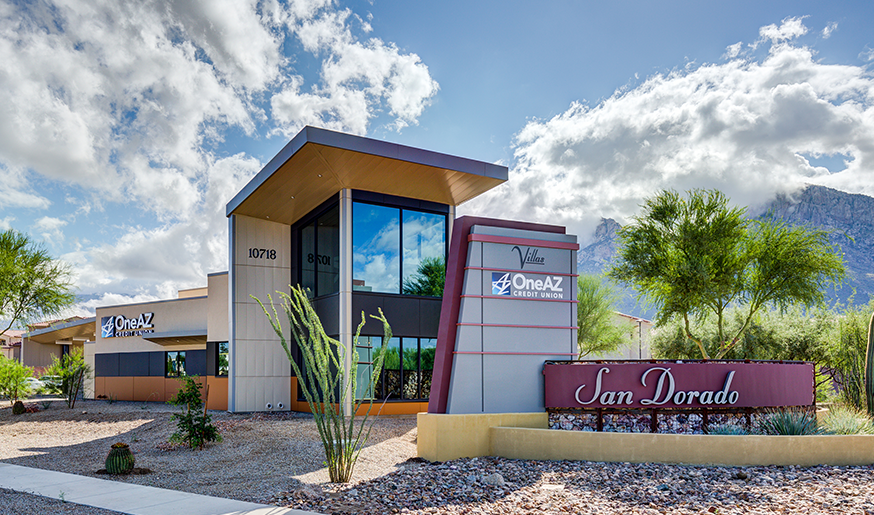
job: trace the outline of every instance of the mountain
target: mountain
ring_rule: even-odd
[[[751,213],[755,219],[771,218],[784,220],[791,225],[803,225],[828,231],[830,242],[843,252],[848,274],[843,286],[832,294],[845,304],[850,300],[857,305],[866,304],[874,294],[874,198],[863,195],[846,193],[822,186],[809,185],[803,190],[793,195],[781,195],[755,213]],[[578,268],[580,273],[600,274],[605,272],[614,258],[619,243],[617,232],[621,227],[614,219],[602,219],[596,230],[593,241],[579,250],[578,257]],[[638,304],[633,290],[626,289],[621,291],[621,300],[616,309],[625,313],[651,319],[655,314],[654,309]]]

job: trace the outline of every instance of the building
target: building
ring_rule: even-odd
[[[0,354],[9,359],[20,360],[20,355],[22,336],[24,331],[8,329],[0,337]]]
[[[55,320],[35,323],[27,325],[28,331],[23,334],[20,358],[21,363],[34,369],[36,376],[42,375],[45,369],[51,365],[55,359],[76,350],[84,353],[85,344],[94,341],[96,329],[94,317],[86,318],[77,316],[61,320]]]

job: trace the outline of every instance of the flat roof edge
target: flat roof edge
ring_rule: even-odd
[[[32,336],[37,336],[64,329],[96,322],[96,317],[90,317],[58,325],[40,329],[24,333],[20,336],[24,338],[29,338]]]

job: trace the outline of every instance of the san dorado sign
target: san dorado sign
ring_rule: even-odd
[[[760,362],[706,361],[700,362],[664,361],[636,362],[547,362],[544,366],[546,408],[642,408],[753,408],[789,406],[808,406],[814,404],[814,364],[807,362]]]

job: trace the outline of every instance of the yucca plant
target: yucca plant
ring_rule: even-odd
[[[816,435],[824,433],[818,426],[815,414],[809,411],[797,410],[780,410],[769,413],[760,420],[757,428],[757,432],[764,435]]]
[[[708,434],[713,435],[748,435],[749,433],[744,427],[734,424],[727,423],[714,426],[708,429]]]
[[[381,348],[373,354],[372,370],[369,375],[361,378],[368,381],[362,396],[358,396],[358,369],[359,355],[357,349],[359,337],[366,320],[363,312],[350,349],[327,335],[303,288],[299,285],[291,288],[291,295],[279,292],[282,299],[282,306],[291,328],[291,333],[301,352],[303,359],[303,371],[299,366],[284,335],[278,314],[272,298],[268,295],[272,314],[258,298],[253,297],[261,306],[277,335],[298,379],[298,383],[314,416],[318,432],[326,454],[326,462],[331,482],[344,483],[349,481],[362,447],[369,437],[373,422],[367,426],[367,420],[373,407],[373,393],[383,366],[388,342],[392,335],[391,329],[381,310],[371,317],[382,322],[384,335]],[[362,420],[356,424],[356,414],[364,401],[367,396],[370,405]],[[351,411],[345,414],[344,405],[351,403]],[[345,373],[348,355],[350,364],[350,373]]]
[[[855,435],[859,434],[866,435],[874,434],[874,426],[871,419],[863,413],[850,407],[842,406],[837,406],[830,409],[823,422],[824,431],[830,434],[843,435]]]

